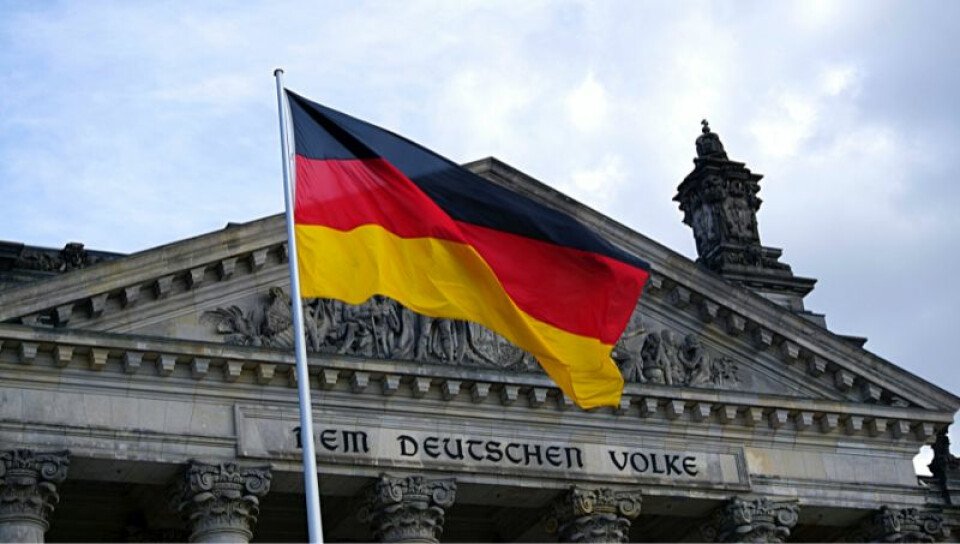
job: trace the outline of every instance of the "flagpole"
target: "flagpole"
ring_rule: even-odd
[[[321,517],[317,466],[316,461],[309,374],[307,368],[303,313],[298,272],[293,213],[294,191],[290,167],[291,155],[289,143],[290,137],[287,124],[288,107],[282,81],[283,69],[279,68],[273,72],[276,80],[279,111],[287,234],[288,244],[288,261],[290,278],[297,380],[300,412],[300,434],[301,438],[309,540],[310,544],[323,544],[323,535]]]

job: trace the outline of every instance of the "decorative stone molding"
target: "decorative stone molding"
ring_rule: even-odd
[[[940,542],[950,537],[950,531],[944,523],[943,517],[940,513],[920,510],[916,508],[899,508],[884,506],[868,516],[852,534],[848,536],[848,541],[857,542],[884,542],[889,543],[912,542]]]
[[[432,318],[415,313],[390,298],[376,296],[359,305],[349,305],[333,299],[310,299],[304,302],[304,316],[308,351],[356,355],[371,358],[429,361],[450,364],[515,370],[538,371],[538,367],[532,357],[488,329],[466,321]],[[228,344],[287,348],[292,346],[293,336],[289,295],[281,287],[272,287],[267,296],[251,309],[232,306],[205,312],[204,321],[212,322]]]
[[[443,530],[445,510],[454,504],[456,493],[456,483],[454,479],[428,480],[421,476],[392,477],[382,473],[379,478],[366,492],[365,504],[358,513],[359,520],[369,525],[376,539],[381,542],[438,542]]]
[[[76,242],[70,242],[65,245],[63,249],[57,250],[42,248],[29,248],[23,249],[14,266],[18,268],[48,272],[66,272],[87,267],[102,261],[113,260],[122,255],[103,252],[89,252],[84,248],[84,244]]]
[[[232,462],[206,463],[191,459],[179,483],[179,502],[177,508],[187,521],[191,531],[190,542],[248,542],[253,535],[253,530],[259,511],[260,500],[269,490],[272,475],[268,466],[242,467]]]
[[[560,542],[627,542],[632,519],[639,515],[642,503],[642,497],[640,491],[623,491],[606,488],[589,488],[574,486],[554,503],[545,521],[548,532],[557,534]]]
[[[59,500],[57,486],[65,480],[69,466],[69,451],[41,452],[25,449],[0,451],[0,542],[43,542],[44,533],[49,527],[49,517]]]
[[[671,420],[698,425],[782,429],[807,435],[838,433],[908,442],[933,437],[952,420],[952,414],[921,410],[902,402],[898,406],[853,402],[840,405],[832,401],[798,398],[785,406],[782,401],[728,389],[722,398],[706,388],[686,389],[647,382],[642,389],[633,384],[626,385],[620,406],[610,413],[623,418],[632,417],[664,421]],[[18,365],[27,360],[41,372],[48,367],[122,374],[124,378],[151,379],[155,376],[173,381],[189,377],[205,382],[246,383],[246,379],[265,387],[288,387],[294,367],[293,356],[279,350],[247,350],[240,346],[198,345],[185,346],[146,338],[126,339],[89,331],[71,331],[54,334],[0,322],[0,345],[7,361]],[[571,401],[559,392],[546,376],[528,375],[519,384],[517,375],[490,372],[484,367],[434,368],[426,376],[419,365],[397,365],[394,360],[364,360],[360,369],[356,361],[322,353],[311,360],[310,379],[313,386],[340,393],[420,398],[433,396],[447,403],[493,402],[505,406],[558,411],[576,409]],[[459,385],[458,394],[453,395],[455,381]]]
[[[409,359],[465,366],[484,367],[518,371],[542,372],[531,356],[484,327],[463,321],[431,318],[415,313],[389,298],[377,296],[359,305],[349,305],[330,299],[313,299],[305,302],[304,309],[307,346],[310,351],[345,354],[384,359]],[[633,319],[631,328],[622,336],[613,353],[627,381],[707,388],[734,388],[739,382],[738,365],[732,360],[709,351],[694,334],[683,336],[666,329],[650,331],[637,319]],[[248,310],[235,305],[204,313],[204,321],[213,322],[228,344],[291,348],[293,340],[290,312],[290,298],[283,289],[274,286],[259,304]]]
[[[706,541],[726,542],[782,543],[788,539],[791,530],[797,523],[799,516],[799,504],[795,501],[777,501],[762,497],[751,499],[736,497],[714,514],[714,519],[701,528],[702,535]]]

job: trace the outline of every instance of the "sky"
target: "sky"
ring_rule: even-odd
[[[806,303],[809,310],[824,313],[833,332],[869,337],[867,349],[954,393],[960,393],[957,355],[947,341],[960,333],[960,284],[952,276],[960,266],[960,200],[954,160],[960,147],[960,52],[954,37],[960,2],[824,2],[461,1],[345,2],[61,2],[0,0],[0,238],[56,248],[77,240],[92,249],[133,252],[283,211],[282,182],[274,69],[283,66],[288,87],[319,102],[400,133],[458,162],[496,157],[688,257],[696,258],[693,237],[671,197],[691,167],[701,119],[707,118],[731,157],[763,175],[759,221],[762,243],[779,248],[796,274],[820,279]]]

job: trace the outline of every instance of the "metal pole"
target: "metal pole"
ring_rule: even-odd
[[[303,313],[300,291],[293,211],[294,201],[294,186],[290,179],[294,177],[290,169],[291,155],[287,122],[288,105],[282,82],[283,70],[278,68],[274,73],[276,80],[279,110],[287,236],[288,240],[288,251],[295,347],[296,370],[299,398],[301,438],[309,540],[313,544],[323,544],[323,539],[313,426],[309,376],[307,368]]]

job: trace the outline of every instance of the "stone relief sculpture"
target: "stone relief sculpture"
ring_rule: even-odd
[[[378,295],[359,305],[350,305],[333,299],[311,299],[304,301],[305,332],[308,351],[344,354],[374,358],[427,361],[447,364],[486,367],[525,372],[541,372],[534,358],[489,329],[470,322],[427,317],[413,312],[394,300]],[[647,383],[706,388],[731,388],[739,384],[738,367],[735,361],[712,352],[693,334],[682,336],[668,329],[649,330],[636,311],[627,329],[611,353],[627,382]],[[267,347],[293,347],[293,337],[289,295],[280,287],[272,287],[261,304],[247,310],[235,305],[206,312],[202,320],[213,323],[228,344]]]
[[[695,335],[689,334],[680,339],[676,333],[666,328],[649,332],[640,320],[634,320],[622,336],[614,348],[612,355],[619,365],[626,382],[650,383],[707,388],[731,388],[739,383],[738,366],[733,360],[709,352]]]
[[[55,252],[37,249],[28,249],[21,254],[16,264],[19,268],[49,272],[64,272],[84,268],[100,262],[104,258],[92,254],[84,249],[84,244],[76,242],[70,242],[65,245],[63,249]]]
[[[375,296],[360,305],[350,305],[333,299],[309,299],[304,302],[305,333],[308,351],[346,354],[366,357],[427,361],[461,365],[480,366],[522,371],[535,371],[539,369],[534,359],[499,335],[479,325],[459,320],[432,318],[415,313],[389,297]],[[215,323],[217,333],[223,335],[228,344],[264,347],[293,347],[293,334],[289,295],[279,287],[273,287],[261,303],[250,309],[233,306],[218,308],[203,315],[202,321]]]

